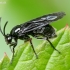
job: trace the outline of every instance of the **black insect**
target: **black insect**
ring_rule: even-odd
[[[30,41],[31,46],[36,56],[37,59],[38,57],[34,49],[31,38],[28,36],[30,35],[38,39],[44,39],[48,41],[53,49],[54,49],[60,53],[53,45],[50,41],[50,40],[48,39],[53,38],[57,36],[55,33],[55,32],[54,28],[49,24],[52,22],[62,18],[65,14],[64,12],[57,12],[59,13],[54,13],[46,15],[40,17],[29,21],[19,25],[17,25],[13,28],[12,29],[10,33],[11,34],[6,34],[5,31],[6,26],[8,22],[9,21],[6,22],[4,26],[4,27],[2,32],[1,25],[0,26],[0,31],[4,37],[6,42],[6,43],[10,45],[10,49],[12,45],[13,49],[11,49],[13,53],[13,57],[14,55],[14,48],[16,47],[18,39],[23,40],[25,41],[23,42]],[[14,42],[11,41],[14,40]],[[0,20],[1,22],[1,17]]]

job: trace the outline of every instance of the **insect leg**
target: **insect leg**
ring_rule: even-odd
[[[32,43],[32,39],[27,35],[25,35],[24,38],[25,39],[24,42],[25,42],[29,41],[33,50],[33,51],[35,55],[37,59],[38,57],[35,51],[34,47]]]
[[[10,44],[9,49],[10,47],[12,54],[13,52]]]
[[[48,41],[53,49],[54,49],[59,53],[60,53],[53,45],[48,38],[41,38],[35,37],[38,39],[43,39]]]
[[[57,50],[53,45],[48,38],[46,40],[50,43],[51,47],[59,53],[61,52]]]
[[[37,53],[36,53],[33,45],[31,39],[29,40],[34,53],[35,53],[37,60],[38,58],[38,57]]]
[[[13,54],[12,59],[13,59],[15,51],[14,48],[15,50],[15,46],[13,46]]]
[[[11,64],[12,62],[14,57],[15,49],[15,48],[17,44],[17,39],[13,39],[16,41],[14,43],[13,41],[10,45],[10,47],[13,46],[12,50],[11,48],[13,55],[12,54]]]

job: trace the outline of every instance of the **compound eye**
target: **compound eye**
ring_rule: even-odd
[[[8,40],[11,40],[11,37],[8,37]]]

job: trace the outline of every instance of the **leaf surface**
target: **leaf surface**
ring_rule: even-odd
[[[0,70],[69,70],[70,68],[70,61],[69,63],[70,59],[70,29],[67,25],[66,27],[62,29],[57,32],[57,37],[50,40],[56,49],[60,51],[61,52],[59,55],[58,51],[54,50],[51,46],[47,41],[43,41],[39,46],[38,45],[36,49],[35,49],[38,56],[38,59],[36,59],[35,55],[29,42],[26,43],[20,46],[16,49],[14,58],[12,62],[13,63],[10,63],[9,58],[5,56],[4,57],[0,64]]]

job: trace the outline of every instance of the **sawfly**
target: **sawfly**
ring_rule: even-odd
[[[54,13],[42,16],[37,18],[24,23],[19,25],[17,25],[14,27],[12,29],[9,34],[7,34],[5,33],[5,29],[7,25],[8,21],[6,22],[4,26],[3,30],[2,32],[1,25],[0,23],[0,31],[1,33],[4,37],[7,44],[8,46],[8,43],[13,53],[13,58],[14,56],[15,49],[14,51],[14,49],[17,45],[17,43],[18,39],[23,40],[25,41],[23,42],[25,42],[29,41],[34,52],[36,56],[37,59],[38,57],[35,51],[32,41],[30,37],[30,35],[35,38],[39,39],[43,39],[48,41],[52,48],[60,53],[53,45],[50,41],[50,40],[48,39],[53,38],[57,36],[55,32],[55,30],[50,24],[51,22],[56,21],[64,17],[65,13],[63,12],[56,12],[58,13]],[[0,17],[0,21],[1,23],[1,19]],[[14,40],[14,42],[11,41]],[[12,49],[11,47],[12,45]]]

